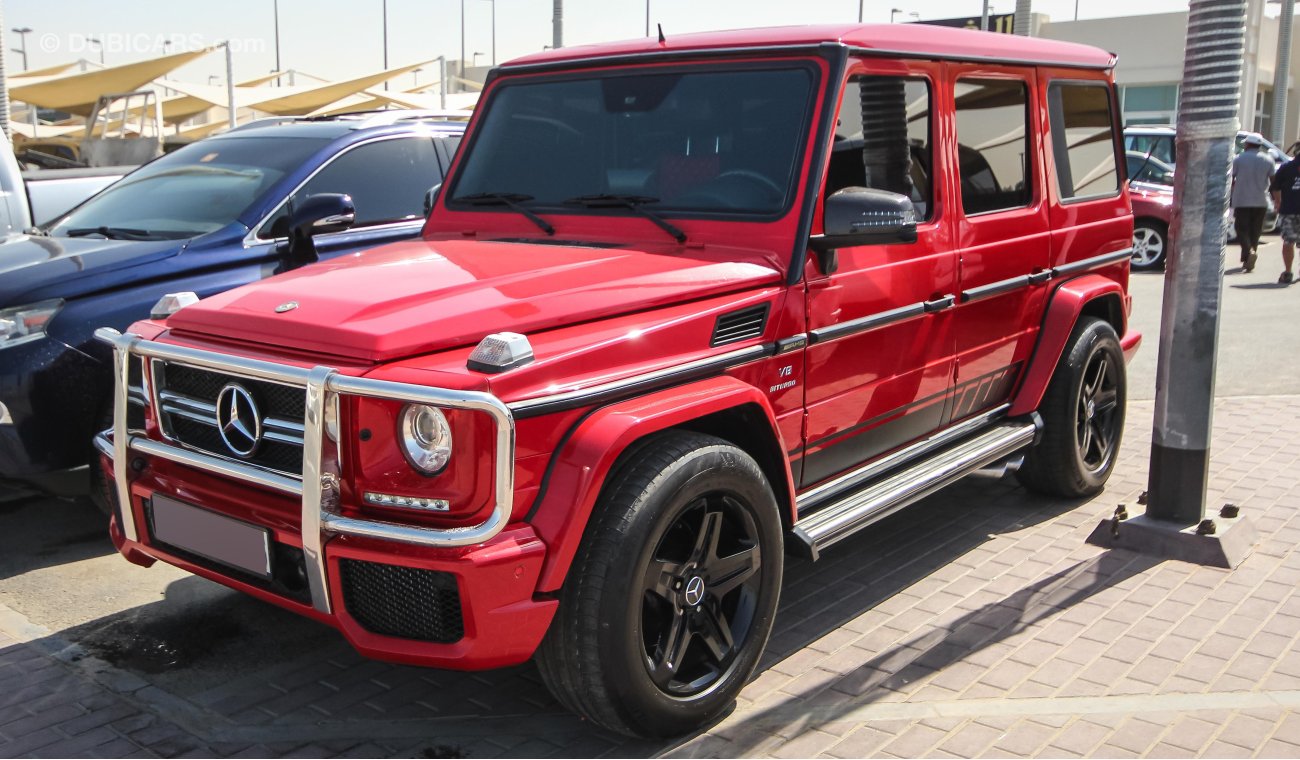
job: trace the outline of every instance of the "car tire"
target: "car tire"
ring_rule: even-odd
[[[560,595],[559,608],[538,652],[537,661],[544,682],[562,704],[608,730],[649,739],[679,736],[714,721],[728,709],[758,663],[772,628],[782,579],[782,532],[776,501],[761,468],[748,454],[720,439],[696,433],[675,431],[650,436],[623,456],[604,488]]]
[[[1115,330],[1108,322],[1094,317],[1082,317],[1076,325],[1040,405],[1043,428],[1039,442],[1027,451],[1024,463],[1017,475],[1021,483],[1031,490],[1050,495],[1071,498],[1091,496],[1101,491],[1114,468],[1124,426],[1126,391],[1126,377],[1123,353]]]
[[[1132,241],[1133,251],[1131,269],[1141,271],[1161,269],[1165,264],[1169,238],[1167,224],[1151,219],[1140,219],[1135,222]]]

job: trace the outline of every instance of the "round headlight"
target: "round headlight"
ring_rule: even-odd
[[[449,462],[452,449],[452,437],[451,430],[444,414],[435,407],[419,404],[409,404],[404,407],[401,417],[400,430],[403,452],[408,462],[418,471],[431,475],[442,471]]]

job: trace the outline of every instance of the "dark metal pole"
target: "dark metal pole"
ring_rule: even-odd
[[[382,0],[382,19],[383,61],[383,68],[386,72],[389,66],[388,53],[388,36],[387,13],[387,0]],[[385,79],[384,86],[385,91],[389,89],[389,82]]]
[[[460,0],[460,9],[461,43],[460,60],[457,66],[457,75],[463,79],[465,75],[465,69],[464,65],[466,52],[465,51],[465,0]]]
[[[496,0],[490,0],[491,4],[491,10],[492,14],[491,25],[492,34],[491,39],[491,46],[492,66],[495,67],[497,62],[496,53],[496,11],[495,13]]]
[[[1170,250],[1165,278],[1156,381],[1155,414],[1148,486],[1148,516],[1189,526],[1201,522],[1205,513],[1224,255],[1223,223],[1230,187],[1230,167],[1234,151],[1245,44],[1246,0],[1191,0],[1176,136],[1180,170],[1175,174],[1172,238],[1179,243]]]

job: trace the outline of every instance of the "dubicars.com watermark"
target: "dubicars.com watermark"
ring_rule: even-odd
[[[173,53],[198,51],[228,42],[232,53],[263,53],[268,49],[268,41],[264,38],[246,38],[216,39],[199,33],[183,34],[162,34],[106,32],[88,34],[76,33],[60,34],[46,33],[39,36],[36,43],[41,51],[48,54],[60,54],[92,58],[101,54],[107,55],[156,56]]]

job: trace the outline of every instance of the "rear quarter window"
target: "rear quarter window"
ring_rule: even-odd
[[[1119,192],[1119,176],[1116,163],[1116,140],[1109,88],[1103,84],[1053,82],[1048,91],[1050,128],[1058,190],[1062,200],[1102,197],[1112,197]]]

